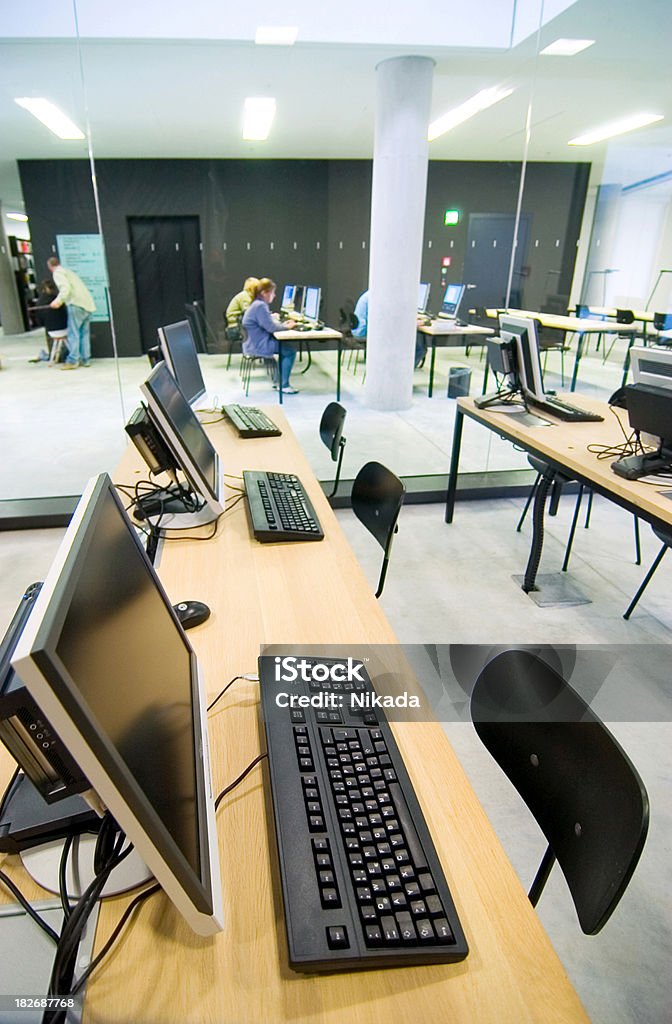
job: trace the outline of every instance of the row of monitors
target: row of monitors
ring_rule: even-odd
[[[281,310],[303,316],[307,319],[317,321],[319,317],[321,301],[321,291],[319,287],[288,284],[284,286],[281,304]],[[465,284],[448,284],[443,297],[441,311],[445,316],[456,317],[465,291]],[[417,311],[424,314],[427,310],[430,291],[430,283],[420,282],[418,293]]]
[[[298,316],[302,316],[309,320],[315,321],[319,320],[319,316],[321,304],[321,288],[314,286],[288,284],[284,286],[281,304],[281,309],[286,312],[292,312]]]

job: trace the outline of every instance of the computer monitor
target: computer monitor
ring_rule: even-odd
[[[672,389],[672,350],[667,348],[643,347],[636,346],[630,350],[630,357],[634,384],[642,383],[664,388]]]
[[[222,472],[218,456],[199,421],[174,380],[166,365],[163,361],[156,366],[141,387],[151,420],[160,433],[185,476],[193,493],[203,502],[199,510],[191,512],[168,511],[161,519],[160,526],[166,529],[188,529],[214,522],[224,511],[224,489]]]
[[[196,656],[108,476],[104,473],[88,483],[16,647],[11,665],[40,709],[41,723],[27,722],[25,730],[26,759],[40,762],[56,777],[62,769],[57,752],[64,746],[89,782],[91,802],[108,810],[192,929],[200,934],[211,934],[223,928],[223,906],[203,686]]]
[[[426,313],[430,290],[430,283],[420,283],[418,294],[418,304],[417,309],[418,313]]]
[[[294,308],[296,286],[293,284],[286,284],[283,290],[281,305],[281,309],[285,310],[285,309],[289,310]]]
[[[465,284],[449,284],[446,289],[443,299],[441,312],[447,317],[456,318],[465,290]]]
[[[657,441],[657,450],[640,454],[630,455],[612,462],[612,469],[615,473],[628,479],[636,479],[653,474],[664,473],[667,477],[672,471],[672,389],[639,382],[625,387],[626,405],[630,426],[639,433],[648,435]]]
[[[206,392],[191,328],[189,321],[184,320],[158,328],[158,334],[163,358],[183,394],[190,405],[197,405]]]
[[[516,364],[516,369],[519,385],[524,395],[529,395],[541,401],[545,399],[542,371],[535,321],[530,318],[500,315],[500,336],[504,342],[515,342]]]
[[[306,286],[304,291],[303,314],[306,318],[316,322],[319,318],[321,295],[321,288],[314,286]]]
[[[294,313],[298,316],[303,315],[304,300],[305,286],[301,285],[295,286],[294,303]]]

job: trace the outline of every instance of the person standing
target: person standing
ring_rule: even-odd
[[[91,358],[90,341],[90,324],[91,316],[96,307],[90,292],[82,280],[74,271],[64,268],[57,257],[51,257],[46,261],[58,291],[56,298],[49,305],[55,309],[65,305],[67,309],[68,325],[67,343],[68,355],[61,369],[72,370],[80,366],[89,367]]]
[[[269,307],[275,297],[277,284],[268,278],[261,278],[257,285],[255,297],[243,316],[243,326],[248,335],[243,344],[244,355],[269,358],[279,353],[279,346],[275,334],[282,331],[290,330],[296,325],[292,319],[281,323],[271,314]],[[286,345],[283,349],[279,369],[283,393],[290,395],[297,394],[297,390],[290,385],[289,378],[296,356],[296,349],[291,345]]]

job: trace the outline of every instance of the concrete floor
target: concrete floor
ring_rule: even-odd
[[[418,664],[427,664],[428,648],[452,644],[504,645],[544,643],[598,645],[619,659],[627,685],[616,694],[607,685],[600,693],[600,711],[640,771],[651,800],[651,826],[641,862],[614,916],[597,937],[582,935],[561,871],[555,868],[537,910],[593,1021],[597,1024],[661,1024],[672,1019],[668,975],[672,954],[672,838],[670,687],[666,656],[672,633],[671,566],[665,559],[629,624],[621,616],[659,545],[648,528],[642,527],[643,566],[635,566],[631,516],[606,501],[596,500],[589,530],[577,531],[569,574],[592,603],[564,608],[538,608],[510,578],[524,569],[529,542],[529,521],[521,535],[514,531],[522,500],[459,502],[453,526],[446,526],[440,505],[404,507],[382,603],[398,637]],[[39,349],[39,338],[0,339],[2,424],[1,497],[78,492],[91,474],[113,467],[124,447],[123,422],[140,399],[136,384],[147,374],[144,360],[123,360],[120,369],[124,414],[112,361],[99,361],[90,369],[67,374],[25,360]],[[431,401],[421,392],[427,376],[420,370],[413,409],[399,414],[372,413],[361,404],[361,376],[345,373],[343,401],[349,411],[344,475],[351,475],[368,458],[378,458],[399,473],[447,472],[454,403],[444,398],[448,362],[465,363],[463,351],[440,351],[443,387]],[[436,710],[524,885],[528,886],[543,851],[543,839],[512,787],[479,742],[470,724],[451,714],[439,698]],[[26,584],[44,577],[59,543],[62,530],[0,533],[0,627],[5,627]],[[324,403],[332,397],[334,361],[324,354],[301,381],[302,395],[287,399],[285,409],[318,477],[331,475],[331,462],[316,433]],[[465,469],[525,466],[524,456],[475,426],[462,439]],[[373,586],[380,566],[380,549],[348,510],[337,515]],[[549,520],[541,572],[555,572],[560,566],[574,501],[564,497],[557,519]],[[617,354],[604,366],[592,352],[582,374],[586,389],[602,396],[616,387],[620,376]],[[237,373],[225,372],[221,355],[203,358],[206,384],[224,400],[242,400]],[[262,377],[254,382],[249,400],[265,405],[276,398]],[[479,364],[477,351],[468,361],[477,376]]]

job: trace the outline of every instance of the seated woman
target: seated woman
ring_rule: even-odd
[[[267,278],[262,278],[257,285],[255,297],[243,316],[243,325],[248,335],[243,344],[244,355],[255,357],[270,358],[278,354],[279,346],[274,334],[291,329],[295,326],[294,320],[287,320],[282,323],[271,314],[269,307],[276,295],[276,283]],[[284,345],[280,362],[280,379],[283,392],[287,394],[298,394],[297,390],[290,385],[289,378],[296,356],[296,351],[292,344]]]
[[[227,329],[235,328],[239,327],[245,312],[255,297],[255,291],[260,281],[255,277],[248,277],[244,283],[243,289],[232,298],[227,307],[225,314]]]

